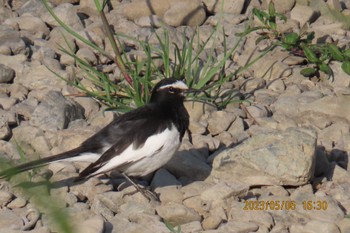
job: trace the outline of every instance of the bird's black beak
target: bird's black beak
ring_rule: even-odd
[[[194,93],[197,93],[201,91],[202,90],[192,89],[194,88],[190,88],[183,91],[184,94]]]

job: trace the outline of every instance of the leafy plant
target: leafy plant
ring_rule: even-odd
[[[313,44],[314,32],[308,32],[305,24],[299,32],[279,32],[277,25],[277,19],[284,21],[286,21],[286,17],[282,14],[276,13],[273,1],[270,1],[267,12],[256,8],[253,9],[253,15],[259,19],[261,26],[251,27],[248,32],[257,31],[260,36],[256,41],[256,45],[263,40],[271,40],[271,44],[269,48],[279,46],[290,52],[291,54],[304,57],[311,66],[301,70],[301,74],[306,77],[318,75],[320,71],[326,74],[330,77],[333,77],[333,72],[329,64],[333,61],[337,61],[342,62],[342,70],[350,76],[350,49],[346,50],[339,48],[336,44],[328,43],[323,43]]]
[[[119,34],[112,35],[111,31],[107,25],[109,25],[103,11],[103,4],[101,5],[95,0],[96,6],[101,17],[104,27],[107,32],[107,36],[115,54],[115,58],[113,58],[101,48],[82,37],[68,26],[58,19],[54,12],[48,5],[45,0],[42,0],[50,13],[67,32],[76,39],[81,41],[94,50],[116,63],[121,71],[123,78],[119,78],[117,82],[113,81],[104,73],[84,60],[78,57],[73,49],[65,49],[62,45],[60,48],[62,52],[74,58],[77,68],[76,76],[70,80],[63,77],[56,73],[56,75],[63,79],[69,84],[79,89],[83,95],[89,96],[108,106],[108,110],[115,110],[121,112],[129,111],[130,109],[144,105],[150,99],[150,92],[153,86],[153,81],[160,78],[173,77],[184,80],[189,87],[202,90],[202,92],[191,97],[193,101],[201,101],[213,104],[219,108],[225,108],[227,104],[235,100],[235,91],[222,90],[222,85],[233,78],[253,63],[252,62],[231,74],[225,74],[225,66],[230,57],[241,41],[243,37],[242,35],[238,41],[231,49],[227,49],[226,40],[224,40],[223,44],[224,55],[219,61],[215,54],[215,49],[213,46],[209,52],[205,49],[210,41],[215,41],[218,33],[224,34],[224,31],[219,30],[220,24],[216,27],[204,42],[200,41],[198,28],[188,38],[183,31],[181,47],[171,43],[168,30],[164,30],[163,34],[155,33],[158,42],[158,46],[153,45],[146,41],[142,41]],[[136,47],[140,48],[144,54],[144,58],[134,60],[120,50],[119,41],[125,39],[134,40]],[[156,64],[155,60],[161,60],[163,64],[161,68]],[[89,81],[93,84],[94,88],[85,84],[84,79]],[[208,55],[205,61],[200,58],[204,52]],[[171,52],[176,56],[173,60],[170,56]]]

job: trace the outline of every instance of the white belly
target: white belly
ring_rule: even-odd
[[[136,149],[131,145],[128,147],[120,154],[115,156],[103,166],[91,175],[102,173],[115,169],[125,173],[126,175],[131,176],[144,176],[156,170],[161,167],[169,161],[180,145],[180,137],[179,133],[174,125],[172,125],[171,129],[167,129],[160,133],[150,137],[145,141],[144,145]]]

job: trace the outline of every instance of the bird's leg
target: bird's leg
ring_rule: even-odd
[[[143,196],[151,202],[151,201],[155,201],[159,202],[159,198],[158,197],[155,193],[151,191],[141,187],[135,183],[132,179],[125,174],[123,173],[121,173],[128,182],[129,182],[135,187],[136,191],[140,192]],[[124,194],[126,195],[129,195],[135,193],[133,192],[129,193]]]

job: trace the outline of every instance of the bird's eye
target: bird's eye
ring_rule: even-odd
[[[171,93],[175,93],[176,91],[176,89],[172,87],[169,87],[169,92]]]

